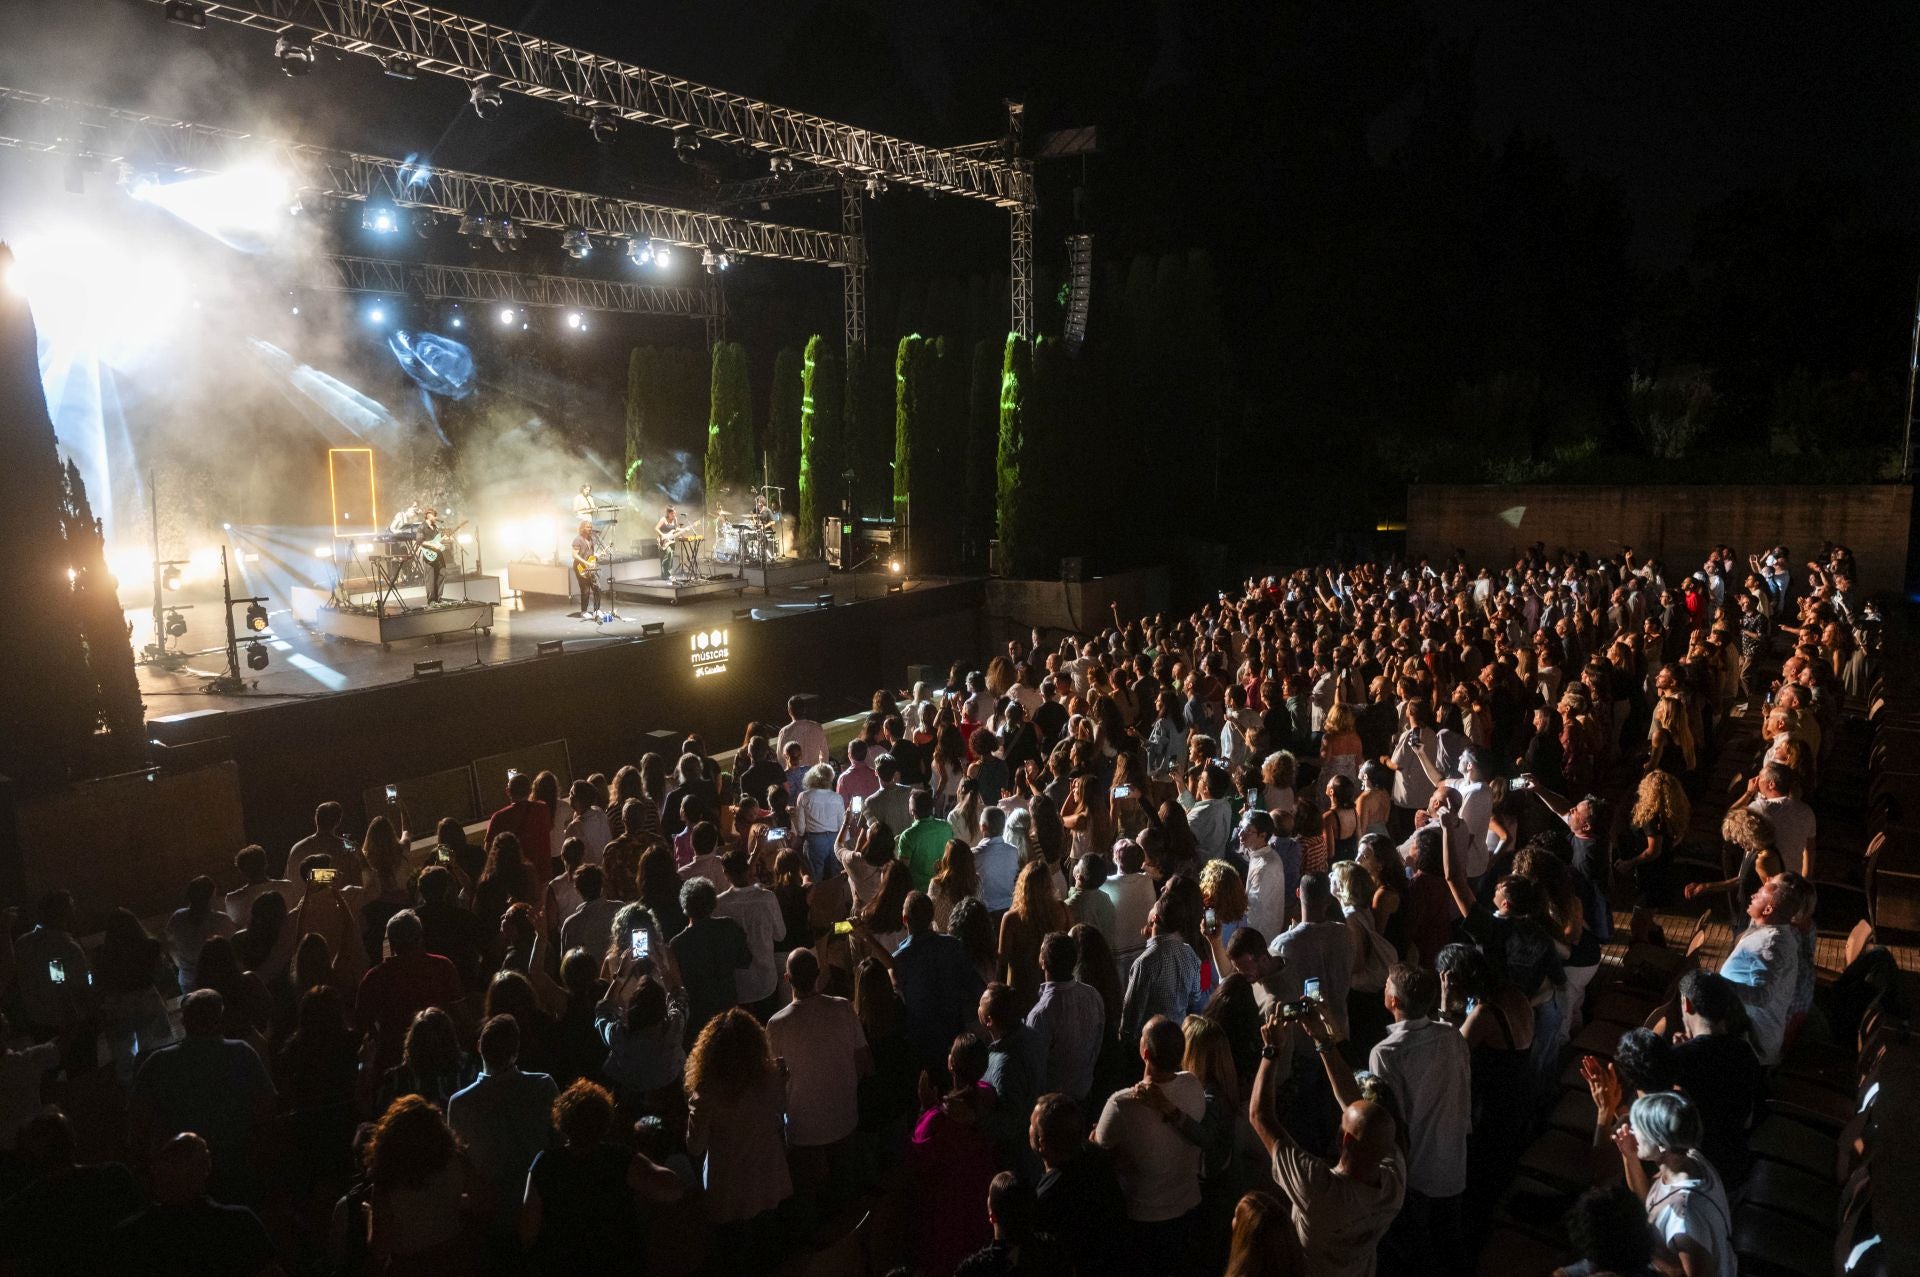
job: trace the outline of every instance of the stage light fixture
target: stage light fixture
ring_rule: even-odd
[[[822,610],[830,609],[834,602],[834,596],[831,592],[818,594],[815,603],[817,609]]]
[[[585,259],[590,254],[592,247],[591,238],[585,230],[576,227],[565,230],[561,238],[561,246],[566,255],[575,260]]]
[[[666,623],[658,621],[642,622],[640,634],[641,638],[651,638],[664,636]]]
[[[877,197],[885,193],[888,188],[883,179],[875,175],[867,178],[865,184],[865,193],[870,197]]]
[[[565,321],[568,328],[576,331],[584,329],[584,320],[580,312],[568,312]]]
[[[893,574],[900,574],[903,569],[902,561],[897,557],[889,560],[888,565],[888,571]]]
[[[675,135],[673,146],[674,154],[682,163],[694,164],[702,144],[698,136],[689,132],[682,132]]]
[[[476,83],[472,88],[469,95],[470,104],[476,116],[482,120],[492,119],[503,106],[503,95],[496,89],[484,83]]]
[[[457,314],[451,317],[450,326],[455,329],[460,329],[464,327],[464,322],[461,316]]]
[[[185,636],[188,629],[187,623],[179,610],[170,608],[165,612],[164,629],[166,637],[177,640]]]
[[[323,543],[316,546],[313,552],[316,558],[324,560],[329,560],[333,558],[334,554],[334,547],[329,543]]]
[[[248,629],[256,633],[266,632],[270,623],[267,609],[259,602],[249,603],[245,616],[245,623]]]
[[[178,591],[182,585],[183,577],[178,565],[170,563],[164,566],[162,577],[163,588],[170,591]]]
[[[472,546],[474,538],[471,533],[460,533],[456,538],[457,544],[463,547]]]
[[[282,72],[290,77],[303,77],[312,73],[317,61],[317,54],[313,45],[302,36],[282,34],[276,41],[274,56]]]
[[[500,324],[504,326],[509,326],[516,322],[518,316],[516,311],[511,308],[502,308],[498,313],[498,319]]]
[[[222,531],[231,533],[233,525],[229,522],[223,522]]]
[[[458,233],[463,236],[482,236],[486,234],[487,226],[485,216],[471,211],[463,212],[458,228]]]
[[[618,134],[619,117],[607,109],[595,109],[589,120],[589,131],[594,141],[603,145],[612,143]]]
[[[557,639],[537,642],[536,655],[542,657],[564,655],[564,640]]]
[[[887,593],[891,595],[901,593],[905,590],[905,581],[895,580],[887,582]]]
[[[418,69],[412,60],[404,55],[395,54],[379,58],[379,64],[384,74],[390,77],[407,81],[418,80]]]
[[[671,256],[670,246],[664,244],[655,245],[654,254],[654,262],[657,267],[664,268],[668,266]]]
[[[209,19],[208,10],[204,5],[188,0],[170,0],[163,7],[164,16],[168,22],[199,30],[206,29]]]
[[[363,209],[361,224],[363,230],[380,234],[388,234],[396,232],[400,227],[400,221],[397,212],[391,207],[368,204]]]
[[[434,660],[414,662],[412,669],[412,677],[417,678],[440,676],[445,672],[442,660]]]
[[[270,658],[267,648],[261,643],[257,641],[247,643],[247,651],[246,662],[249,668],[257,671],[267,668]]]
[[[369,321],[375,325],[383,325],[386,320],[386,313],[383,307],[379,306],[375,306],[369,310],[368,315]]]
[[[775,174],[792,172],[794,168],[794,162],[790,156],[776,155],[769,158],[770,171]]]

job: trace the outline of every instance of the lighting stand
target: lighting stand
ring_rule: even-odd
[[[209,693],[234,694],[247,690],[249,686],[257,688],[257,679],[250,684],[240,673],[240,660],[236,630],[231,610],[236,604],[265,606],[267,600],[265,596],[250,596],[236,599],[232,594],[227,549],[223,544],[221,550],[221,561],[226,641],[227,671],[209,679],[206,689]],[[268,633],[263,630],[257,632],[263,636]]]

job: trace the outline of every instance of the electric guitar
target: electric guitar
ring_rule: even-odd
[[[574,570],[578,578],[584,581],[597,580],[597,554],[584,557],[575,556]]]
[[[468,524],[469,520],[464,520],[452,529],[441,529],[435,532],[433,536],[422,541],[418,548],[419,555],[427,564],[437,563],[448,550],[448,538],[456,534]]]

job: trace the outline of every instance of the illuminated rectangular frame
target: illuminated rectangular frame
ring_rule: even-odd
[[[378,534],[380,527],[377,505],[377,489],[373,448],[328,448],[328,461],[330,504],[329,515],[335,539],[372,532]],[[339,520],[340,506],[337,497],[336,457],[342,454],[365,454],[369,496],[369,522],[367,530],[351,529],[343,532]]]

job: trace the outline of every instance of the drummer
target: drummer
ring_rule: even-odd
[[[770,504],[765,492],[756,492],[752,511],[749,517],[753,530],[762,536],[761,555],[763,560],[773,557],[777,546],[777,531],[779,516]]]

